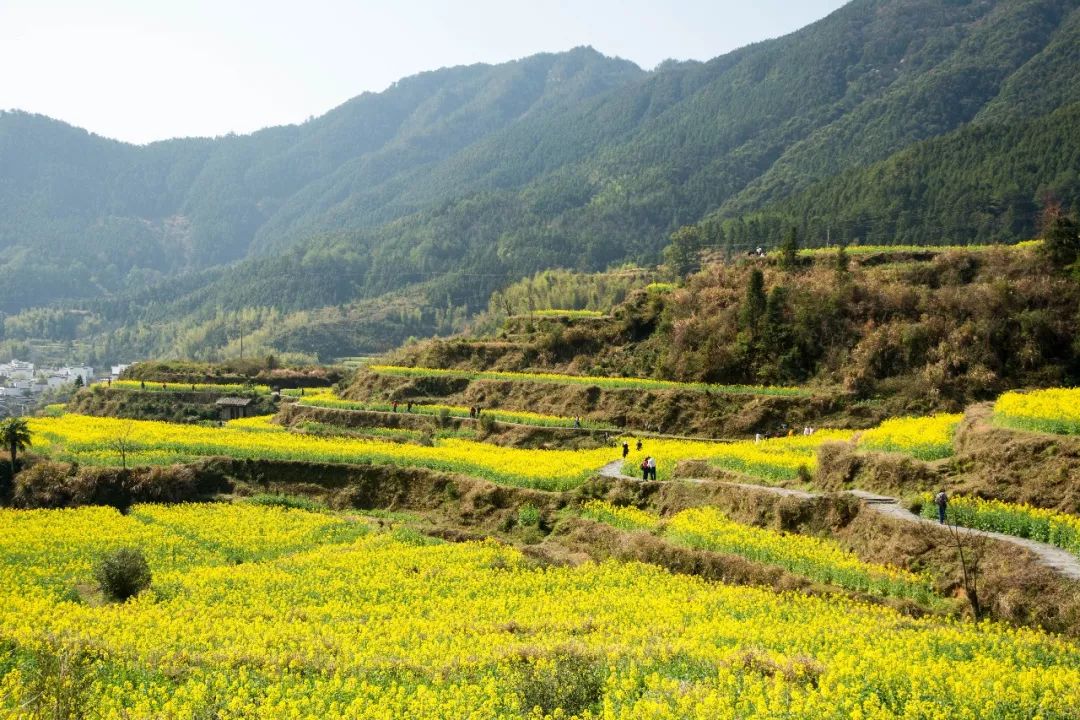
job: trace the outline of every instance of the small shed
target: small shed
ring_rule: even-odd
[[[217,400],[215,404],[219,408],[221,415],[221,420],[226,421],[248,417],[248,408],[252,401],[252,398],[236,397],[222,397]]]

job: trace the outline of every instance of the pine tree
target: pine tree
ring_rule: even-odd
[[[1044,238],[1045,250],[1053,263],[1059,267],[1066,267],[1076,263],[1080,252],[1080,228],[1073,219],[1062,213],[1058,213],[1050,222]]]
[[[781,264],[784,269],[788,271],[794,270],[797,267],[799,246],[796,227],[792,226],[788,231],[781,245]]]
[[[740,317],[743,328],[752,331],[757,329],[766,309],[767,300],[764,288],[764,275],[760,269],[755,268],[751,273],[744,302],[741,311]]]

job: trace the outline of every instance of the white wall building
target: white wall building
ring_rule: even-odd
[[[33,378],[35,367],[33,363],[14,359],[7,363],[0,364],[0,375],[6,376],[10,380],[27,380]]]
[[[70,367],[65,367],[60,369],[56,374],[68,378],[68,382],[74,382],[76,377],[81,377],[84,385],[89,385],[93,378],[93,368],[86,366],[74,366]]]

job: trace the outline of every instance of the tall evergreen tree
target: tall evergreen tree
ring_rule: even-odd
[[[760,269],[755,268],[751,273],[740,317],[743,328],[752,331],[757,329],[765,312],[767,301],[764,285],[764,275]]]
[[[1044,247],[1052,262],[1059,267],[1066,267],[1076,263],[1080,252],[1080,229],[1076,221],[1063,213],[1057,212],[1049,223],[1044,239]]]
[[[781,264],[784,269],[788,271],[794,270],[797,266],[798,260],[799,245],[796,227],[791,226],[785,236],[781,246]]]

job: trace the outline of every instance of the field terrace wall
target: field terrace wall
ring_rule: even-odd
[[[429,414],[409,413],[403,408],[398,412],[341,409],[307,406],[297,403],[282,404],[276,420],[286,426],[312,422],[349,429],[384,428],[426,431],[472,429],[479,433],[478,437],[489,443],[518,447],[556,447],[561,448],[581,446],[582,441],[591,441],[591,445],[608,444],[611,437],[615,435],[614,431],[567,427],[539,427],[493,420],[484,424],[475,419],[450,416],[443,418]]]
[[[101,417],[109,417],[180,422],[196,420],[214,421],[220,418],[220,410],[215,404],[219,398],[236,395],[232,392],[133,390],[97,385],[78,391],[69,402],[66,408],[71,412]],[[253,402],[248,407],[248,415],[272,414],[278,410],[278,403],[271,397],[250,393]]]
[[[956,455],[948,461],[945,470],[947,481],[967,493],[1014,503],[1026,503],[1039,507],[1080,515],[1080,437],[1039,433],[996,427],[992,421],[992,410],[990,404],[980,404],[969,409],[955,436]]]
[[[947,531],[932,523],[908,522],[882,515],[848,495],[836,494],[807,497],[787,495],[719,482],[685,482],[661,483],[598,478],[578,490],[582,496],[603,498],[612,503],[642,507],[668,518],[690,507],[715,506],[733,520],[751,525],[832,538],[866,562],[898,565],[914,571],[929,571],[941,593],[963,597],[963,585],[954,541]],[[988,616],[1017,625],[1035,625],[1051,631],[1080,636],[1080,583],[1068,580],[1039,563],[1032,553],[1007,542],[987,540],[984,547],[979,583],[980,598]],[[799,579],[767,574],[738,563],[731,564],[670,550],[671,545],[660,540],[614,542],[608,529],[600,534],[607,539],[592,556],[602,557],[604,553],[626,560],[635,559],[663,565],[676,572],[693,572],[694,566],[728,573],[726,581],[739,582],[742,575],[759,583],[779,588]],[[575,525],[566,532],[568,544],[577,552],[587,551],[586,539],[594,532]],[[901,609],[919,613],[917,606],[901,602]],[[548,542],[561,541],[557,533]],[[622,533],[626,535],[649,535],[645,533]]]
[[[348,371],[343,367],[327,366],[268,368],[256,362],[214,365],[202,363],[188,362],[140,362],[127,368],[121,375],[121,379],[151,382],[230,384],[242,385],[248,383],[268,385],[285,388],[306,388],[329,387],[345,378]]]
[[[783,424],[800,429],[803,425],[849,427],[870,427],[880,421],[880,407],[852,408],[844,395],[836,394],[799,397],[729,394],[674,390],[606,389],[596,386],[492,380],[470,380],[454,378],[406,378],[360,373],[344,395],[355,400],[437,401],[464,406],[524,410],[568,417],[582,417],[621,427],[672,434],[723,438],[752,436],[756,432],[770,432]]]
[[[121,469],[92,467],[56,462],[35,462],[17,476],[13,506],[23,508],[55,508],[94,504],[125,508],[137,503],[206,501],[220,495],[249,495],[259,493],[305,495],[339,509],[376,509],[422,511],[442,510],[445,519],[459,528],[472,527],[485,532],[510,525],[520,506],[528,503],[537,508],[547,523],[568,503],[571,495],[498,485],[487,481],[439,471],[372,464],[345,464],[266,460],[239,460],[228,458],[210,458],[192,464]]]
[[[956,431],[953,456],[936,462],[926,462],[899,454],[859,451],[847,443],[827,443],[819,449],[815,485],[823,490],[832,491],[854,488],[901,497],[945,489],[951,493],[1004,501],[1080,515],[1080,438],[1014,430],[993,426],[990,404],[980,404],[969,409]]]

